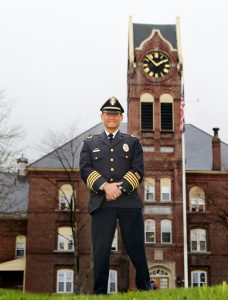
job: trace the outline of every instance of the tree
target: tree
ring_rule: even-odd
[[[208,200],[210,206],[210,210],[213,212],[213,216],[210,218],[212,222],[216,225],[220,225],[226,229],[227,231],[228,227],[228,185],[227,183],[223,183],[216,186],[214,189],[212,197],[209,197]]]
[[[58,133],[49,129],[42,141],[40,149],[41,151],[54,149],[49,155],[57,162],[59,168],[63,170],[62,180],[71,187],[70,190],[71,192],[64,190],[63,186],[59,186],[58,182],[47,176],[42,177],[49,182],[54,188],[56,192],[54,194],[50,192],[49,188],[45,187],[42,189],[42,193],[48,198],[56,199],[56,194],[61,194],[61,201],[58,205],[59,209],[68,214],[68,219],[72,232],[73,241],[68,239],[69,243],[73,242],[74,270],[74,293],[78,294],[83,292],[89,275],[92,269],[92,258],[90,260],[85,273],[79,279],[79,260],[80,256],[79,249],[79,235],[88,223],[88,217],[86,220],[81,217],[79,205],[77,199],[77,192],[76,179],[78,175],[77,160],[76,158],[79,152],[79,148],[80,144],[77,144],[74,139],[76,130],[76,124],[74,124]],[[57,235],[62,235],[58,231]],[[60,144],[65,142],[66,143],[60,146]],[[72,138],[70,142],[68,138]]]
[[[17,146],[19,141],[20,141],[24,134],[24,132],[21,125],[11,125],[10,120],[12,109],[12,104],[5,99],[4,91],[0,91],[0,171],[10,171],[14,168],[16,157],[21,151]]]

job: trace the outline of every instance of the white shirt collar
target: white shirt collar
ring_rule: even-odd
[[[118,130],[116,130],[116,131],[111,134],[113,134],[113,138],[115,138],[116,133],[117,135]],[[105,130],[106,135],[108,136],[110,133]]]

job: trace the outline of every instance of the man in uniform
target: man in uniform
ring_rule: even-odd
[[[143,150],[138,138],[120,132],[119,127],[123,119],[123,115],[124,109],[116,98],[112,97],[105,102],[101,108],[101,119],[104,124],[104,132],[93,136],[86,139],[82,148],[80,156],[80,167],[81,177],[90,190],[89,212],[90,212],[92,219],[93,263],[94,261],[94,294],[106,294],[109,274],[109,262],[111,247],[116,226],[117,219],[118,219],[123,241],[128,254],[136,270],[136,285],[138,290],[150,290],[151,287],[145,251],[144,238],[144,222],[142,212],[142,203],[138,194],[137,188],[142,180],[144,171]]]

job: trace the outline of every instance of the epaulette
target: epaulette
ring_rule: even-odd
[[[133,134],[131,134],[132,137],[140,139],[138,138],[140,137]]]
[[[93,136],[94,135],[90,135],[85,138],[90,139],[93,137]]]

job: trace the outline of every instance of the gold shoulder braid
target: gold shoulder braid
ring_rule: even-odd
[[[94,135],[90,135],[85,138],[90,139],[93,137],[93,136]]]

